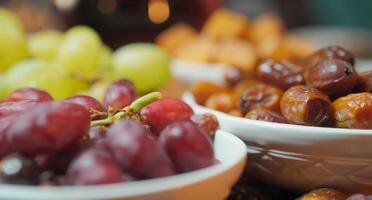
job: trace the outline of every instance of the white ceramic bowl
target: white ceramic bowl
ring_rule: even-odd
[[[219,130],[216,135],[214,143],[215,156],[221,163],[213,166],[191,172],[173,176],[148,180],[125,183],[96,186],[78,186],[56,187],[21,186],[15,185],[0,185],[0,200],[99,200],[179,200],[221,200],[227,197],[231,188],[239,178],[244,168],[246,159],[246,146],[239,138],[223,131]]]
[[[241,138],[247,144],[248,156],[247,170],[258,179],[284,187],[301,191],[308,191],[312,189],[327,186],[341,189],[344,191],[354,191],[362,189],[372,191],[372,130],[349,129],[333,128],[315,127],[275,123],[252,120],[233,116],[201,106],[196,104],[191,93],[186,92],[182,98],[193,108],[196,113],[211,113],[215,114],[219,121],[221,129],[234,134]]]

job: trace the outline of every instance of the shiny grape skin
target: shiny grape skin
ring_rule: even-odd
[[[9,116],[0,118],[0,160],[3,156],[7,155],[13,151],[11,147],[6,138],[7,129],[8,129],[10,125],[14,120],[17,116],[18,115],[11,115]]]
[[[56,102],[45,102],[32,108],[27,112],[21,114],[15,119],[18,123],[12,123],[8,129],[7,133],[7,140],[14,149],[19,152],[30,155],[47,154],[53,153],[59,151],[64,150],[70,146],[75,144],[88,132],[90,125],[90,116],[88,111],[83,107],[79,105],[62,101],[58,101]]]
[[[164,98],[146,105],[141,111],[141,114],[144,118],[146,124],[150,126],[152,134],[159,136],[160,132],[169,124],[173,122],[187,120],[193,115],[193,111],[191,107],[181,100],[174,98]]]
[[[7,101],[0,103],[0,118],[5,117],[11,115],[22,113],[29,110],[40,103],[41,102],[26,100],[22,101]]]
[[[162,175],[161,176],[171,175],[174,174],[173,167],[162,152],[158,141],[150,138],[148,135],[148,131],[143,125],[138,122],[129,120],[122,120],[112,125],[107,132],[107,135],[105,139],[104,144],[106,147],[112,154],[124,171],[127,172],[136,178],[140,179]],[[162,172],[155,172],[155,167]]]
[[[108,86],[104,94],[104,104],[106,108],[110,107],[119,108],[123,108],[127,106],[135,100],[136,96],[136,89],[134,85],[131,81],[124,79],[119,80],[115,81]]]
[[[16,90],[10,94],[9,99],[11,101],[16,101],[29,100],[41,102],[48,101],[53,101],[53,99],[51,95],[45,91],[37,88],[27,87],[25,88],[21,88]]]
[[[95,113],[95,111],[104,112],[105,110],[105,109],[101,103],[93,97],[85,95],[78,95],[70,97],[69,98],[65,100],[65,101],[78,104],[82,106],[88,110],[90,114],[91,115]],[[99,117],[94,117],[91,119],[99,119]]]
[[[182,173],[199,169],[213,165],[215,160],[214,155],[211,139],[207,135],[205,131],[195,124],[189,121],[183,121],[181,122],[175,122],[169,125],[164,129],[160,135],[160,142],[164,150],[172,161],[177,171]]]
[[[72,184],[77,185],[93,185],[115,183],[124,182],[126,181],[123,176],[120,168],[110,154],[101,150],[91,149],[87,149],[80,154],[73,160],[68,169],[67,174]]]

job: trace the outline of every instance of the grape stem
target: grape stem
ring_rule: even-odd
[[[104,119],[91,121],[91,126],[108,125],[113,123],[114,122],[129,116],[127,116],[131,113],[139,113],[141,109],[152,102],[153,102],[161,98],[161,93],[159,92],[154,92],[147,94],[139,98],[133,102],[131,104],[115,114]]]

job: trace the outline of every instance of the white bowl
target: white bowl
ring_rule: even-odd
[[[25,186],[13,185],[0,185],[0,200],[97,200],[174,200],[207,200],[211,199],[216,200],[221,200],[227,197],[231,188],[239,178],[244,168],[246,160],[246,147],[244,143],[235,136],[220,130],[216,134],[214,144],[215,156],[221,163],[213,166],[191,172],[173,176],[148,180],[125,183],[95,186],[74,186],[52,187]]]
[[[216,115],[220,124],[220,128],[236,135],[246,142],[248,150],[248,160],[247,169],[252,175],[261,180],[288,188],[301,191],[308,191],[312,189],[327,186],[338,188],[344,191],[354,191],[362,189],[366,189],[372,192],[372,130],[350,129],[315,127],[275,123],[245,119],[246,118],[236,117],[195,104],[196,103],[191,93],[186,92],[182,98],[193,108],[196,113],[211,113]]]

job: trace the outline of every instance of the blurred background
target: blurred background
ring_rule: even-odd
[[[108,45],[115,48],[129,42],[144,41],[152,41],[161,31],[178,22],[184,22],[188,23],[197,29],[201,28],[210,13],[221,6],[240,13],[250,18],[269,13],[274,13],[282,18],[286,28],[308,40],[317,46],[325,46],[329,44],[338,44],[354,51],[358,57],[367,58],[372,56],[372,41],[371,37],[372,25],[372,0],[359,0],[355,1],[345,0],[241,0],[124,0],[37,0],[30,1],[26,0],[0,0],[0,5],[15,11],[24,23],[27,32],[33,32],[48,28],[52,28],[60,30],[65,30],[73,25],[82,24],[88,25],[94,28]]]

